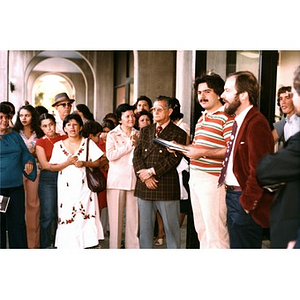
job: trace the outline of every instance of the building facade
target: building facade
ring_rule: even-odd
[[[157,95],[165,95],[178,98],[181,104],[185,121],[190,124],[192,130],[198,118],[201,110],[193,90],[193,82],[196,77],[208,71],[212,71],[221,75],[224,80],[229,73],[242,70],[248,70],[254,73],[261,84],[260,107],[262,112],[272,124],[278,111],[276,105],[276,91],[280,85],[292,85],[293,72],[300,63],[300,51],[198,51],[194,50],[138,51],[79,51],[75,50],[65,51],[36,51],[0,50],[0,101],[11,101],[17,109],[27,101],[34,106],[43,105],[51,111],[51,107],[55,94],[64,91],[68,93],[70,97],[75,99],[75,104],[82,103],[86,104],[94,114],[96,120],[101,121],[106,114],[114,111],[117,105],[124,102],[133,104],[140,95],[145,95],[154,100]]]

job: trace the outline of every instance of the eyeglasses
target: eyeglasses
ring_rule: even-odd
[[[156,112],[160,113],[164,111],[164,110],[168,110],[165,108],[166,109],[159,107],[155,108],[157,107],[153,107],[153,109],[152,107],[150,111],[152,112]]]
[[[56,106],[60,106],[67,107],[65,106],[72,107],[72,104],[70,103],[62,103],[60,104],[59,104]]]

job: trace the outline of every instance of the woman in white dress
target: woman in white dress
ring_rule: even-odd
[[[58,248],[87,248],[97,246],[99,240],[104,238],[102,226],[100,221],[97,194],[93,192],[89,189],[87,184],[85,167],[98,167],[100,163],[100,157],[104,154],[93,141],[89,141],[89,158],[86,162],[86,150],[87,140],[81,136],[81,132],[83,124],[82,120],[78,114],[73,113],[66,117],[63,122],[63,129],[69,137],[65,140],[55,143],[50,161],[51,171],[59,171],[58,176],[58,226],[56,234],[55,246]]]

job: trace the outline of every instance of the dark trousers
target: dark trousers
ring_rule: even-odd
[[[185,171],[182,171],[182,175],[183,183],[184,187],[188,193],[188,199],[180,202],[184,202],[183,201],[186,203],[185,208],[185,212],[187,216],[186,241],[186,248],[189,249],[199,249],[200,247],[200,243],[198,237],[198,235],[195,229],[194,222],[192,207],[191,202],[189,184],[189,180],[190,176],[189,172]]]
[[[45,170],[41,170],[39,180],[38,192],[40,203],[40,248],[50,248],[53,241],[51,239],[51,235],[53,228],[56,233],[57,223],[57,179],[58,173]]]
[[[226,194],[227,216],[227,221],[229,233],[230,241],[230,248],[234,249],[235,248],[248,248],[262,248],[262,240],[263,230],[261,226],[256,223],[251,216],[251,215],[246,213],[240,204],[239,199],[242,193],[243,192],[237,191],[227,191]]]
[[[8,231],[9,248],[27,248],[27,240],[25,218],[25,195],[23,185],[22,186],[10,188],[0,188],[0,194],[6,196],[10,197],[10,201],[8,205],[6,213],[0,213],[0,224],[1,228],[0,235],[1,248],[3,249],[7,248],[6,241],[6,231]]]

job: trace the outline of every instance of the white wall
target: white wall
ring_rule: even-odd
[[[300,51],[279,51],[279,58],[277,70],[277,83],[276,94],[278,89],[282,86],[292,86],[293,82],[293,75],[295,70],[300,64]],[[277,99],[276,96],[274,100],[276,109],[275,110],[276,115],[280,115],[280,111],[279,108],[276,103],[277,103]]]

